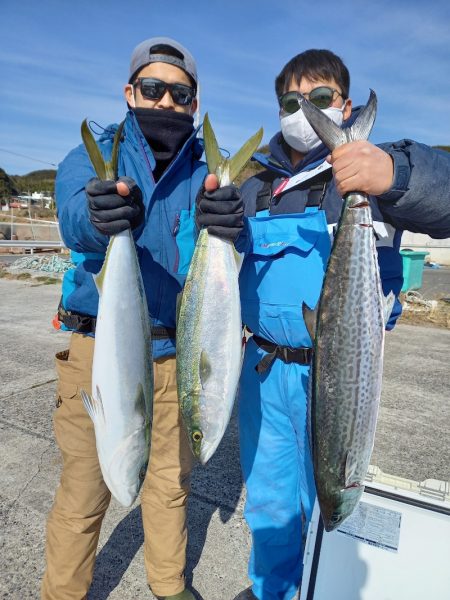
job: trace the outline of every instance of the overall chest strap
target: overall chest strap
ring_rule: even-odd
[[[256,199],[256,213],[270,208],[273,194],[273,179],[271,180],[264,180],[262,187],[257,194]],[[326,191],[327,184],[329,180],[321,182],[315,183],[308,189],[308,194],[305,208],[314,207],[320,207]],[[276,200],[279,202],[281,197]]]

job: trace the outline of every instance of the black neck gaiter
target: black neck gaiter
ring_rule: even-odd
[[[133,108],[132,110],[135,115],[140,128],[146,140],[152,149],[156,162],[156,167],[153,174],[156,182],[158,181],[168,166],[193,132],[193,117],[187,114],[169,110],[145,108]]]

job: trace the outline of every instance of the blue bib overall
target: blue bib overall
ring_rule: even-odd
[[[301,580],[303,539],[311,516],[315,495],[312,466],[306,428],[308,365],[284,362],[277,358],[266,372],[260,374],[254,369],[266,353],[251,337],[246,347],[239,396],[241,462],[247,489],[245,517],[253,535],[253,545],[249,565],[249,576],[253,582],[253,591],[260,600],[290,600],[296,593]],[[312,343],[302,318],[302,302],[313,308],[317,304],[330,251],[330,242],[325,213],[314,206],[303,213],[274,216],[263,211],[248,219],[252,235],[252,246],[244,261],[240,277],[243,322],[254,334],[278,345],[295,348],[310,347]]]

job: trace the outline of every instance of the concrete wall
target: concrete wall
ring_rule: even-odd
[[[402,237],[401,248],[409,248],[415,251],[425,251],[430,253],[424,260],[450,266],[450,239],[433,239],[427,235],[407,232],[405,232]]]

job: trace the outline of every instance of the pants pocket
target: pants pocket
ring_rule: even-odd
[[[91,457],[96,455],[95,436],[93,424],[84,406],[81,396],[82,388],[86,393],[91,394],[91,382],[93,339],[73,333],[70,349],[57,354],[55,358],[58,377],[56,400],[56,408],[54,412],[54,428],[56,440],[62,452],[75,456],[87,456]]]
[[[75,396],[77,392],[77,384],[74,382],[65,381],[62,377],[67,369],[67,365],[69,354],[69,350],[65,350],[55,355],[56,367],[59,376],[56,393],[56,408],[60,408],[63,402],[67,402]]]

